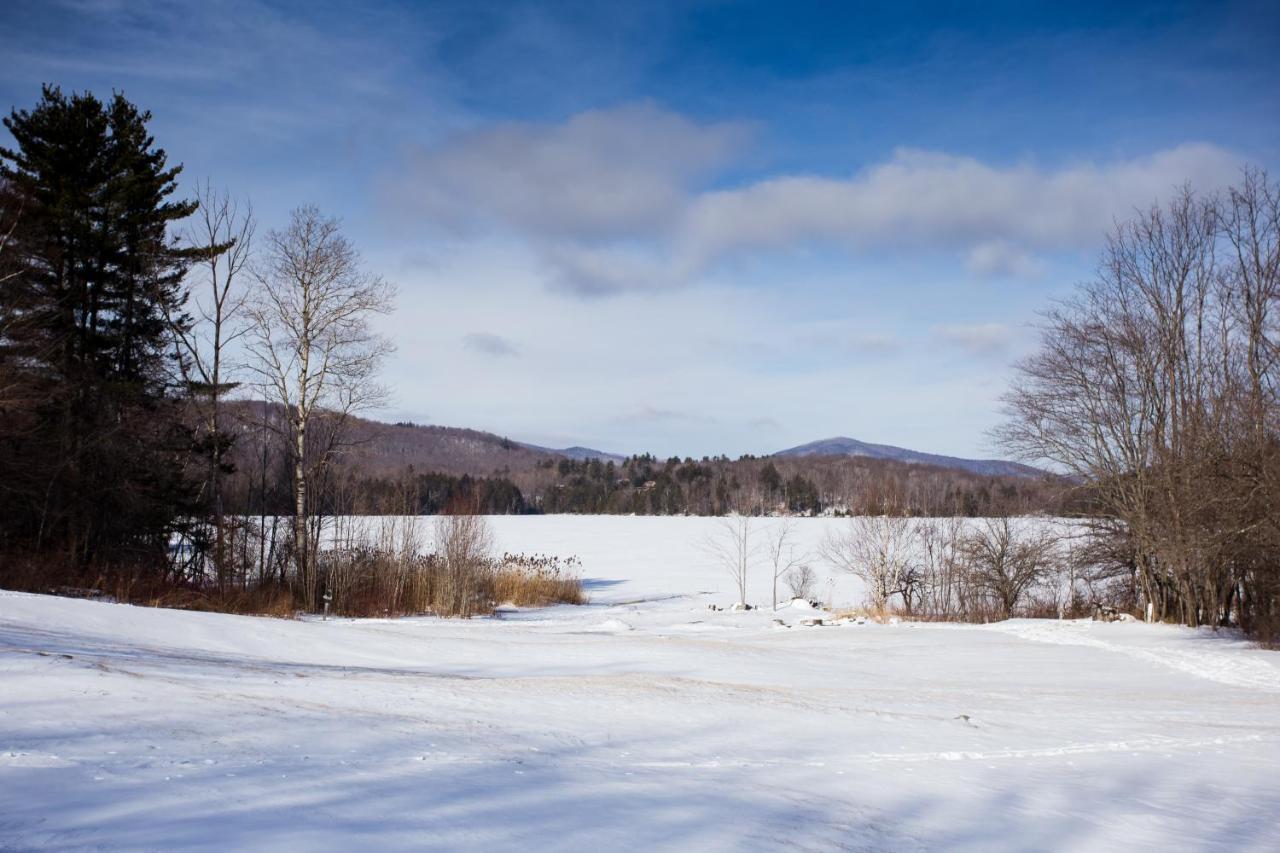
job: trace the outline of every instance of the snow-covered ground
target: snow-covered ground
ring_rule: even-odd
[[[731,601],[733,584],[699,550],[708,519],[543,517],[496,520],[500,547],[582,557],[594,603],[476,620],[287,621],[159,610],[0,592],[0,848],[421,849],[858,849],[1280,850],[1280,657],[1227,636],[1163,626],[1022,620],[982,627],[921,624],[800,627],[814,612],[796,607],[777,613],[710,611]],[[751,599],[768,602],[767,577],[753,576]],[[814,520],[804,537],[839,522]]]

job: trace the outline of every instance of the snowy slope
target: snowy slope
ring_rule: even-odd
[[[773,613],[709,611],[708,602],[726,603],[731,584],[694,556],[707,519],[499,519],[499,545],[519,550],[580,553],[597,603],[476,620],[285,621],[159,610],[0,592],[0,848],[99,849],[445,849],[702,850],[1276,849],[1280,782],[1280,658],[1227,636],[1162,626],[1022,621],[979,627],[929,625],[798,627],[813,611],[783,610],[787,628],[773,626]]]

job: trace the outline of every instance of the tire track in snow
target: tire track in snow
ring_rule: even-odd
[[[1094,623],[1058,623],[1036,624],[1029,622],[1007,622],[989,628],[1034,642],[1058,645],[1072,645],[1096,648],[1152,663],[1213,682],[1280,694],[1280,669],[1263,660],[1244,656],[1239,648],[1222,651],[1178,648],[1172,644],[1163,646],[1156,650],[1106,641],[1085,632]]]
[[[657,769],[679,768],[694,769],[765,768],[800,766],[842,768],[851,763],[919,763],[923,762],[1048,758],[1104,753],[1177,751],[1222,746],[1239,743],[1264,741],[1263,736],[1255,734],[1191,739],[1185,739],[1157,736],[1133,739],[1092,743],[1077,743],[1046,747],[987,750],[948,750],[928,752],[896,753],[869,752],[839,756],[829,761],[731,760],[718,759],[699,761],[656,761],[634,762],[630,766]]]

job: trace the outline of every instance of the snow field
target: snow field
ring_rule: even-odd
[[[505,608],[495,620],[277,620],[160,610],[0,592],[0,849],[347,849],[364,844],[382,849],[759,850],[1280,849],[1280,659],[1229,636],[1162,626],[1019,620],[988,626],[914,624],[799,627],[812,610],[761,611],[711,611],[734,600],[733,583],[700,549],[712,519],[528,517],[494,519],[499,549],[582,557],[592,604],[535,611]],[[768,570],[756,570],[748,594],[753,603],[768,603]],[[803,520],[806,542],[840,520]],[[853,602],[860,591],[841,577],[833,598]]]

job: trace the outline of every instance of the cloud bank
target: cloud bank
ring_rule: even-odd
[[[1185,182],[1204,192],[1232,182],[1242,159],[1221,147],[1193,142],[1130,159],[1047,168],[1032,164],[996,165],[949,153],[902,148],[885,160],[844,176],[779,174],[724,187],[715,183],[732,168],[750,133],[745,123],[701,123],[648,102],[580,113],[558,124],[506,122],[467,131],[411,154],[408,175],[391,193],[398,212],[450,231],[497,233],[528,242],[543,260],[547,285],[585,297],[687,286],[725,260],[808,245],[834,246],[853,253],[885,250],[954,253],[959,264],[976,276],[1031,278],[1041,271],[1038,254],[1096,246],[1114,220],[1149,205]]]

